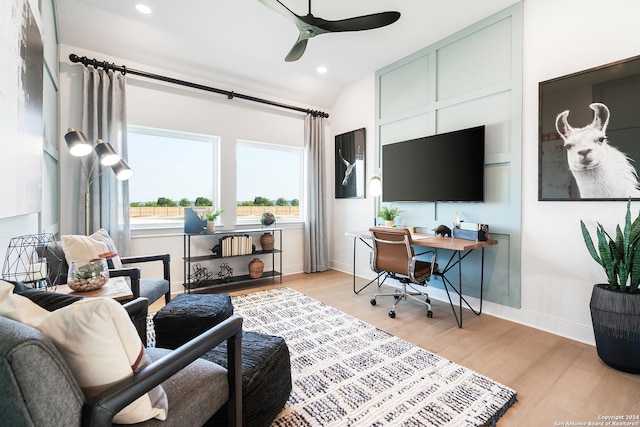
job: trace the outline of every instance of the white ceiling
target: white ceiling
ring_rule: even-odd
[[[398,10],[402,17],[395,23],[379,29],[356,32],[325,34],[312,38],[302,59],[288,64],[284,58],[297,39],[297,29],[293,23],[254,0],[56,0],[60,43],[130,60],[139,63],[177,73],[222,83],[217,87],[242,93],[249,91],[297,102],[304,106],[331,107],[344,87],[403,57],[433,43],[517,2],[512,0],[316,0],[311,3],[313,16],[334,20],[391,10]],[[281,0],[284,4],[299,15],[308,13],[308,0]],[[143,15],[135,10],[135,3],[144,3],[152,8],[153,14]],[[327,66],[328,73],[321,75],[315,71],[319,65]]]

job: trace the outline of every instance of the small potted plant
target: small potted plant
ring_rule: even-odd
[[[596,227],[597,247],[594,243],[583,221],[580,221],[583,237],[588,250],[593,259],[602,266],[606,274],[608,283],[594,285],[590,302],[590,308],[597,352],[600,358],[607,364],[616,369],[631,373],[640,373],[640,301],[640,251],[638,247],[640,243],[640,215],[632,221],[630,212],[631,200],[628,200],[624,228],[616,226],[615,238],[611,237],[599,222]]]
[[[403,211],[396,207],[391,204],[387,206],[382,206],[378,213],[378,217],[382,218],[385,222],[385,226],[393,227],[395,224],[395,220]]]
[[[224,212],[223,210],[216,210],[212,207],[205,212],[205,218],[207,221],[207,230],[210,231],[214,231],[215,227],[215,223],[216,219],[220,216],[220,214]]]

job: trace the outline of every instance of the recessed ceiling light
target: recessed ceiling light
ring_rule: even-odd
[[[144,4],[136,4],[136,8],[140,13],[145,14],[151,14],[152,12],[151,8],[148,6]]]
[[[327,72],[327,67],[323,66],[319,66],[318,68],[317,66],[317,71],[319,74],[323,74]]]

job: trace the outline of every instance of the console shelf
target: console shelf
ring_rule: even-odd
[[[270,279],[275,283],[276,276],[282,284],[282,228],[261,228],[259,229],[242,229],[207,231],[203,230],[199,233],[184,233],[184,281],[183,281],[185,292],[189,293],[193,290],[200,290],[208,288],[225,287],[261,280]],[[209,247],[213,247],[218,244],[222,238],[230,236],[246,236],[250,236],[253,245],[256,249],[249,253],[226,256],[212,254],[202,255],[202,249],[195,249],[193,240],[207,239]],[[235,260],[248,257],[259,258],[266,264],[262,274],[259,278],[253,278],[248,274],[235,274],[230,277],[220,278],[216,273],[208,272],[209,267],[218,265],[225,260]],[[264,250],[260,249],[259,236],[265,233],[271,233],[275,239],[275,244],[273,250]],[[208,275],[204,277],[198,277],[193,270],[194,266],[200,263],[207,263],[207,271]],[[276,256],[280,267],[276,270]],[[249,271],[247,267],[244,271]]]

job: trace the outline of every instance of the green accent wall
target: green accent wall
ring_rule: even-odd
[[[440,224],[451,227],[457,216],[462,220],[489,224],[492,237],[500,243],[485,249],[484,294],[485,300],[516,308],[520,308],[521,232],[522,64],[523,4],[519,3],[392,64],[376,72],[376,144],[375,163],[377,172],[381,169],[381,146],[387,144],[485,124],[485,203],[395,203],[405,211],[402,220],[406,226],[414,226],[427,231]],[[463,262],[463,294],[478,298],[480,291],[479,277],[481,262],[481,251],[474,251]],[[443,264],[451,257],[451,252],[439,250],[437,263]],[[440,278],[431,281],[431,286],[442,287]],[[438,182],[422,182],[414,185],[438,185]],[[457,274],[450,274],[449,278],[457,285]],[[425,159],[425,168],[436,159]]]

